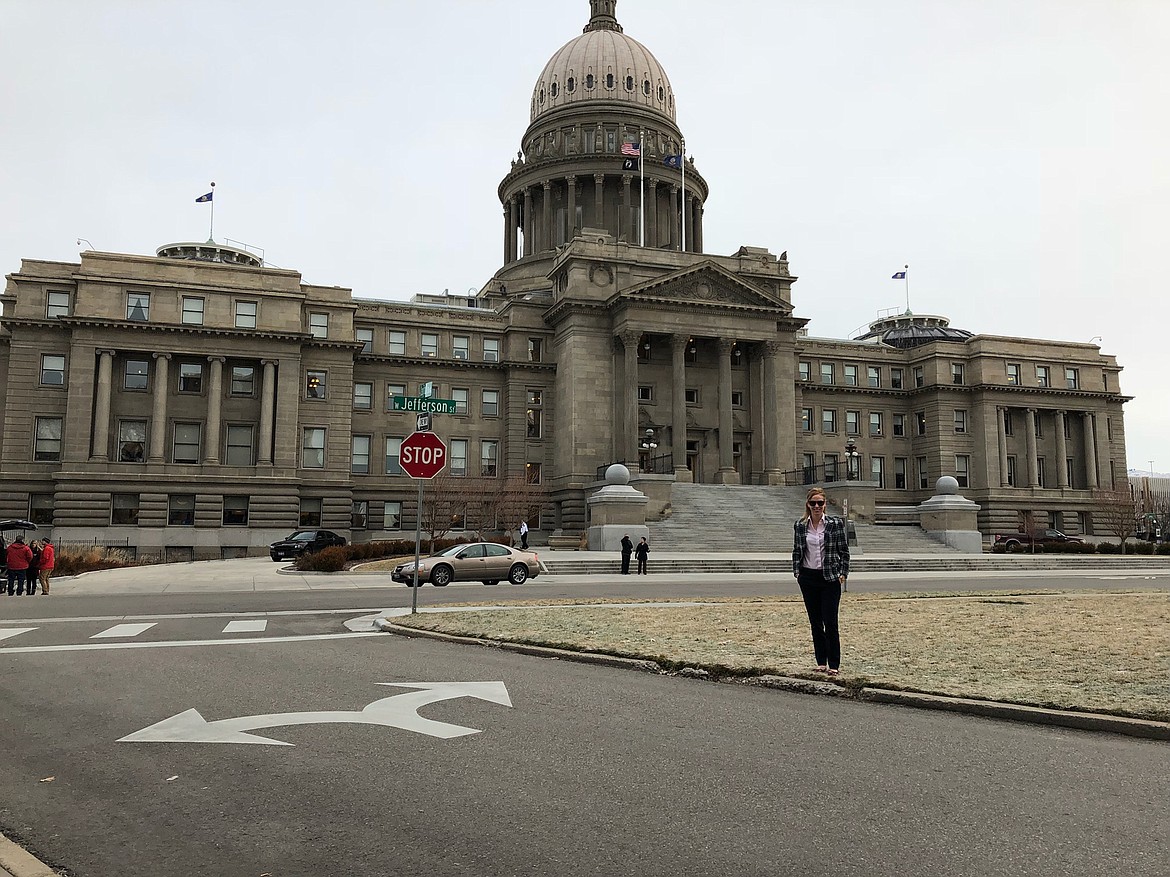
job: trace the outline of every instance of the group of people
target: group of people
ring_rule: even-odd
[[[641,537],[639,544],[635,547],[628,534],[622,536],[621,545],[621,574],[625,575],[630,573],[630,566],[631,554],[637,558],[637,574],[647,574],[647,565],[649,546],[646,537]]]
[[[0,594],[15,595],[34,595],[39,581],[42,594],[48,594],[51,576],[55,563],[55,550],[51,540],[47,537],[42,540],[35,540],[30,544],[25,543],[23,535],[18,535],[15,539],[5,550],[5,559],[7,567],[7,590],[0,589]]]

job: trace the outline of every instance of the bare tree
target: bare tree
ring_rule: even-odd
[[[1095,491],[1095,521],[1099,522],[1107,533],[1118,538],[1120,542],[1122,555],[1124,554],[1126,541],[1133,536],[1138,527],[1140,516],[1138,500],[1127,484],[1111,489],[1103,489]]]
[[[500,476],[455,476],[443,471],[425,487],[422,516],[423,528],[435,539],[448,535],[453,530],[466,529],[481,541],[497,530],[506,533],[510,542],[520,522],[533,513],[539,514],[547,500],[547,493],[543,487],[530,483],[523,474]]]
[[[1148,494],[1148,504],[1146,510],[1156,524],[1160,538],[1165,539],[1170,527],[1170,492],[1150,490]]]
[[[452,529],[462,528],[468,511],[468,498],[464,489],[466,479],[452,475],[447,469],[424,485],[422,506],[420,510],[422,529],[428,533],[431,541],[445,537]]]

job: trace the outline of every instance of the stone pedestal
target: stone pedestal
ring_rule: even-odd
[[[649,533],[646,524],[647,497],[629,485],[630,472],[623,464],[613,464],[606,471],[605,479],[607,483],[587,500],[590,524],[588,528],[588,551],[619,551],[622,535],[628,535],[635,546],[642,537],[648,537]]]
[[[958,495],[958,482],[951,476],[943,476],[936,481],[935,495],[918,506],[921,528],[935,538],[949,546],[965,553],[980,554],[983,549],[982,536],[977,527],[977,514],[980,508],[977,504]]]

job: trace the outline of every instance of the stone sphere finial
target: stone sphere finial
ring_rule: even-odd
[[[957,479],[952,476],[946,475],[938,479],[935,486],[935,495],[958,495],[959,491],[959,487]]]
[[[627,485],[630,480],[630,473],[628,469],[625,465],[618,463],[614,463],[609,466],[605,473],[605,479],[608,484],[615,485]]]

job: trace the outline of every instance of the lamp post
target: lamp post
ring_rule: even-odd
[[[860,480],[859,461],[861,455],[857,448],[855,440],[852,437],[848,438],[845,446],[846,468],[846,480]]]
[[[639,449],[641,458],[640,463],[640,468],[644,471],[649,471],[654,452],[658,446],[654,428],[648,427],[645,431],[644,435],[639,444]]]

